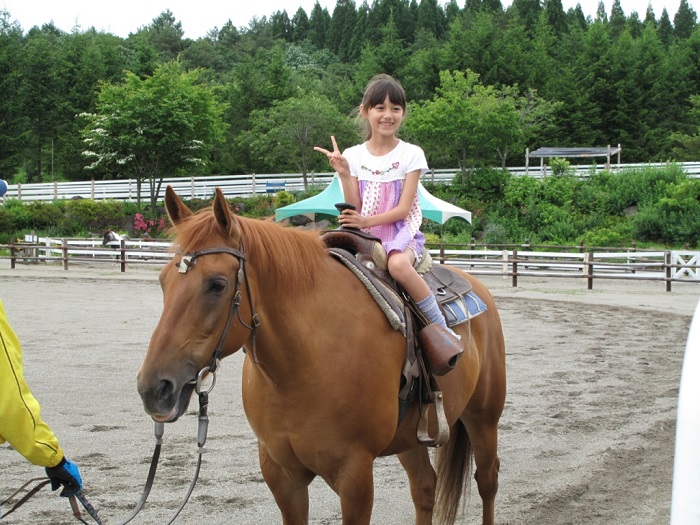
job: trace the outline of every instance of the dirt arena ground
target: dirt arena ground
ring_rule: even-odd
[[[688,329],[700,295],[698,283],[674,284],[672,292],[665,292],[662,282],[595,281],[595,290],[587,290],[584,280],[521,278],[517,289],[502,277],[485,277],[501,310],[507,344],[508,396],[500,431],[501,482],[496,504],[496,522],[502,525],[655,525],[669,522],[678,385]],[[116,267],[71,268],[67,272],[56,266],[22,265],[12,271],[6,261],[0,261],[0,297],[24,348],[25,377],[42,405],[44,419],[54,428],[68,457],[79,463],[85,482],[85,492],[107,525],[121,522],[138,500],[147,474],[154,443],[152,422],[144,415],[134,379],[162,307],[156,267],[140,267],[121,274]],[[280,515],[258,469],[255,440],[242,411],[239,392],[242,355],[238,354],[224,361],[211,397],[209,434],[199,482],[177,523],[194,523],[250,525],[280,523]],[[190,414],[166,429],[161,463],[149,503],[133,524],[165,524],[186,492],[196,462],[196,404],[193,400]],[[414,515],[405,474],[394,457],[375,462],[376,497],[373,524],[402,525],[413,523]],[[7,524],[74,524],[67,501],[45,490],[2,523]],[[42,475],[6,444],[0,447],[0,501],[30,478]],[[339,500],[320,480],[311,486],[311,524],[341,524]],[[479,496],[472,481],[472,492],[462,524],[481,524]]]

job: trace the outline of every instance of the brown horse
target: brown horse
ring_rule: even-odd
[[[373,505],[373,461],[379,456],[396,454],[407,472],[418,525],[436,522],[453,524],[470,481],[472,451],[476,465],[475,477],[483,505],[483,524],[494,524],[494,502],[498,486],[497,429],[505,398],[505,352],[500,318],[492,296],[480,282],[469,275],[476,293],[487,303],[488,311],[456,327],[467,347],[456,368],[438,380],[450,429],[450,441],[435,454],[436,470],[431,463],[428,449],[416,440],[419,409],[412,405],[399,425],[398,394],[407,345],[403,335],[392,328],[383,313],[352,272],[329,255],[317,233],[300,231],[270,222],[243,218],[233,214],[221,191],[217,187],[212,208],[193,214],[168,186],[164,202],[176,232],[177,255],[159,274],[165,304],[138,376],[138,388],[147,413],[158,421],[175,421],[186,409],[193,390],[192,379],[216,366],[216,359],[245,348],[242,395],[245,413],[257,437],[261,471],[287,525],[308,523],[309,484],[320,475],[340,497],[343,524],[369,524]]]

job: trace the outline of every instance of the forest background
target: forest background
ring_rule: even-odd
[[[667,11],[625,14],[616,0],[608,14],[602,2],[594,19],[585,17],[580,7],[564,11],[560,0],[516,0],[505,10],[499,0],[468,0],[463,7],[453,0],[442,7],[434,0],[377,0],[357,6],[353,0],[339,0],[332,14],[317,4],[310,13],[280,11],[239,28],[229,23],[196,40],[184,38],[181,23],[168,11],[124,38],[90,29],[66,33],[49,24],[23,31],[7,11],[0,11],[0,177],[11,183],[131,177],[150,182],[158,196],[160,178],[172,176],[327,171],[327,160],[311,150],[314,145],[327,145],[333,133],[343,148],[359,141],[352,116],[368,78],[381,71],[398,77],[411,100],[403,137],[422,145],[432,168],[459,168],[463,171],[449,188],[433,188],[438,194],[477,213],[472,234],[511,239],[525,235],[544,242],[570,241],[596,231],[608,239],[636,239],[696,246],[700,228],[686,210],[688,205],[699,218],[700,188],[672,165],[660,173],[641,172],[617,186],[628,188],[615,205],[615,218],[590,224],[591,208],[564,219],[559,211],[580,200],[582,182],[567,176],[567,163],[560,161],[555,182],[514,180],[492,166],[523,165],[525,148],[622,145],[624,162],[697,160],[700,156],[700,32],[695,11],[683,0],[672,19]],[[597,187],[588,206],[603,208],[611,190],[599,187],[607,175],[590,179]],[[21,221],[6,208],[0,233],[21,229]],[[626,219],[654,206],[636,226]],[[663,233],[666,223],[674,223],[683,233]],[[462,235],[459,226],[442,233]],[[658,212],[665,223],[650,222]],[[157,213],[155,198],[150,213]]]

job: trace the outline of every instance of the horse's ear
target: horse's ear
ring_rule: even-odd
[[[215,187],[215,195],[212,207],[214,215],[218,223],[227,234],[228,235],[232,234],[234,225],[236,222],[235,218],[223,193],[219,187]]]
[[[193,215],[193,212],[182,202],[173,189],[169,184],[166,189],[164,202],[170,219],[173,225],[176,225],[182,221],[186,217]]]

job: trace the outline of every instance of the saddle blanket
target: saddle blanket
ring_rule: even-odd
[[[471,290],[463,296],[442,304],[446,317],[448,326],[452,327],[475,317],[486,311],[487,307],[483,300],[479,297]]]

